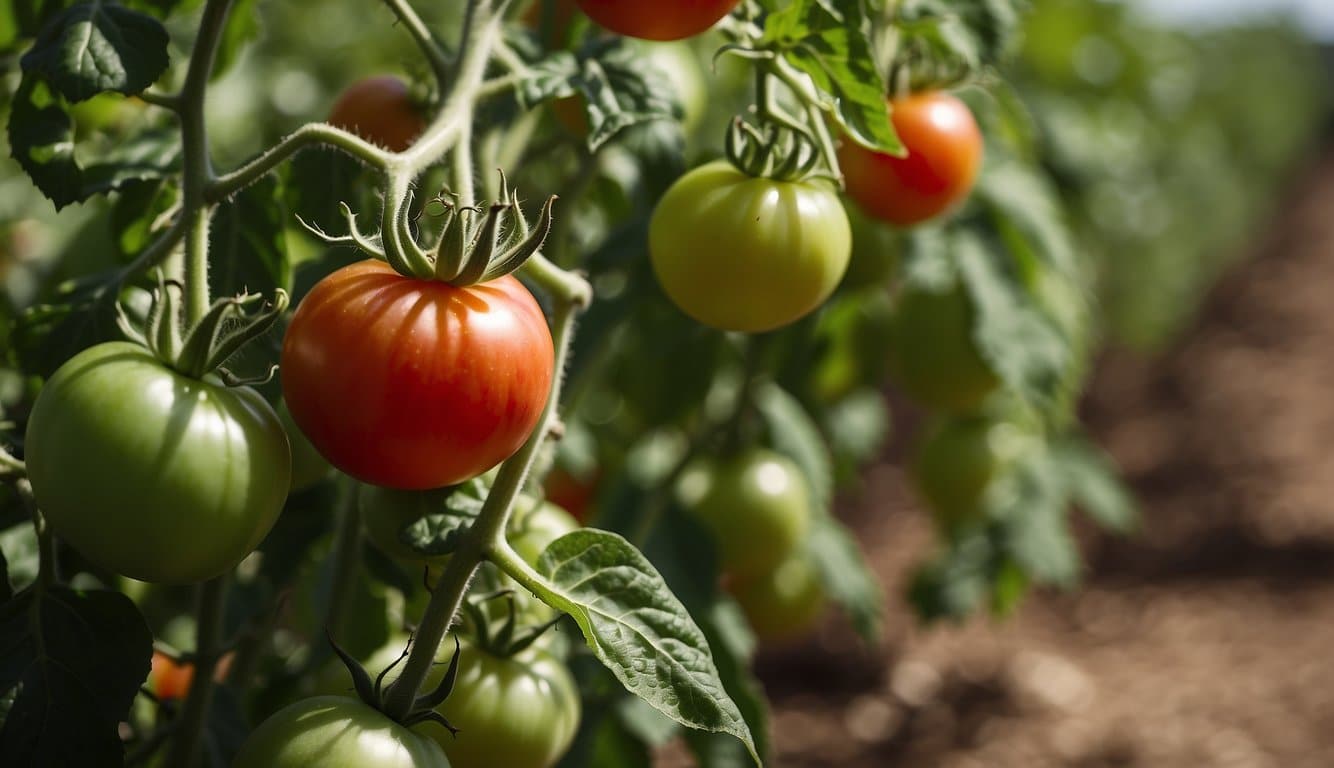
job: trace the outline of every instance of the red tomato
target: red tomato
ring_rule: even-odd
[[[667,0],[651,3],[640,0],[577,0],[579,7],[598,24],[615,33],[641,39],[661,41],[677,40],[700,34],[711,27],[726,15],[738,4],[739,0]]]
[[[838,154],[848,193],[867,214],[901,227],[911,226],[933,218],[966,198],[974,183],[981,164],[983,148],[981,134],[969,108],[955,96],[941,92],[923,92],[890,101],[892,123],[909,154],[902,158],[868,150],[849,140],[843,142]]]
[[[566,510],[576,519],[582,523],[587,523],[591,514],[589,507],[596,494],[598,478],[596,473],[589,477],[581,479],[560,467],[555,467],[548,475],[544,484],[545,497],[550,502]]]
[[[426,122],[420,109],[411,99],[407,85],[394,76],[376,76],[357,81],[342,92],[333,106],[328,121],[332,125],[352,132],[367,140],[397,153],[407,149],[426,128]]]
[[[383,262],[368,260],[342,268],[318,283],[300,304],[287,330],[281,361],[283,392],[294,421],[320,452],[338,469],[364,482],[391,488],[424,490],[459,483],[484,472],[515,453],[536,425],[546,402],[553,375],[553,341],[541,309],[526,288],[512,276],[462,288],[438,281],[404,278]]]

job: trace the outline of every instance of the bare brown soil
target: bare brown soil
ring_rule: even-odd
[[[901,596],[912,565],[932,546],[929,525],[892,458],[870,469],[864,495],[843,508],[891,597],[887,639],[875,652],[860,650],[837,620],[807,645],[762,657],[758,669],[773,700],[777,766],[804,768],[957,768],[1126,767],[1327,768],[1334,765],[1334,157],[1328,157],[1300,184],[1257,251],[1218,286],[1196,323],[1176,347],[1154,360],[1116,353],[1103,360],[1085,407],[1090,430],[1119,463],[1142,503],[1144,523],[1140,533],[1126,540],[1082,529],[1088,574],[1077,593],[1037,593],[1008,621],[979,618],[961,626],[920,627]]]

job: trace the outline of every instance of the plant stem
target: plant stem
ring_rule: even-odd
[[[385,2],[403,24],[409,34],[415,41],[430,65],[442,90],[449,81],[450,63],[441,50],[440,46],[428,28],[406,0],[385,0]]]
[[[195,670],[176,733],[171,741],[164,762],[165,768],[189,768],[195,764],[198,755],[201,737],[214,687],[214,671],[219,655],[227,582],[227,574],[201,583],[197,589],[197,638],[194,659]]]
[[[391,719],[400,720],[409,714],[419,689],[436,657],[439,647],[465,596],[469,582],[482,559],[498,545],[504,547],[504,532],[513,504],[557,414],[563,370],[572,338],[575,318],[591,292],[581,277],[549,267],[567,278],[574,290],[554,292],[558,303],[552,321],[555,375],[541,419],[520,450],[504,463],[477,519],[462,538],[458,549],[451,555],[418,627],[410,654],[404,663],[400,677],[387,691],[382,709]],[[577,288],[578,283],[583,283],[583,291]]]
[[[0,446],[0,477],[9,475],[26,476],[26,466],[24,462],[16,458],[11,454],[2,446]]]
[[[341,638],[352,587],[355,583],[355,577],[361,568],[361,548],[360,511],[357,499],[357,487],[355,481],[345,476],[340,484],[341,497],[338,512],[338,526],[335,533],[331,555],[334,570],[330,590],[330,598],[325,623],[327,631],[336,639]]]
[[[39,562],[38,585],[40,589],[46,589],[54,585],[58,580],[58,567],[53,535],[35,500],[30,483],[27,478],[21,478],[14,484],[23,504],[32,519],[38,540],[39,550]]]
[[[207,311],[209,303],[208,286],[208,226],[211,212],[203,193],[213,177],[204,114],[205,93],[230,7],[230,0],[207,0],[202,17],[198,35],[180,95],[179,109],[183,148],[182,213],[186,229],[185,300],[185,318],[187,327],[193,327]]]
[[[352,155],[371,167],[383,171],[388,167],[389,153],[351,133],[324,123],[311,123],[302,126],[275,145],[235,170],[217,177],[205,189],[205,201],[211,203],[219,202],[262,178],[301,149],[311,145],[320,144],[338,148]]]

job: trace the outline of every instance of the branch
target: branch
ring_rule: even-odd
[[[406,29],[421,50],[428,62],[442,91],[449,81],[450,71],[450,63],[439,43],[415,11],[406,0],[384,0]]]
[[[302,126],[275,145],[237,169],[214,179],[204,190],[204,199],[210,203],[218,203],[258,180],[303,148],[318,144],[334,147],[345,151],[378,170],[387,170],[391,154],[349,132],[324,123],[311,123]]]

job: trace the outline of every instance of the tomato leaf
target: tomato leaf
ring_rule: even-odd
[[[754,404],[765,421],[774,449],[792,459],[805,475],[813,495],[812,504],[821,514],[827,514],[833,503],[833,478],[831,457],[817,426],[798,400],[776,384],[768,383],[755,388]]]
[[[769,711],[762,686],[750,672],[750,664],[754,651],[754,639],[744,615],[732,600],[716,598],[701,623],[728,693],[738,705],[755,739],[757,751],[767,758],[769,754]],[[751,764],[751,759],[738,741],[719,734],[690,731],[685,734],[685,741],[699,761],[700,768],[743,768]]]
[[[179,139],[175,132],[167,130],[151,130],[123,139],[114,147],[102,153],[99,161],[85,168],[76,159],[73,123],[60,101],[45,82],[25,74],[15,95],[7,127],[12,154],[37,187],[59,209],[92,196],[116,190],[135,180],[163,178],[179,166],[180,152]]]
[[[889,119],[884,79],[875,64],[870,37],[870,25],[863,0],[795,0],[787,6],[767,17],[761,46],[779,51],[788,62],[809,76],[818,88],[833,98],[835,119],[848,136],[866,148],[900,155],[904,150]]]
[[[1040,261],[1066,274],[1071,274],[1075,269],[1075,255],[1070,233],[1064,223],[1064,215],[1054,191],[1047,179],[1031,169],[1013,160],[991,163],[980,179],[975,195],[990,211],[993,221],[1009,252]]]
[[[1006,384],[1027,401],[1044,408],[1054,406],[1064,372],[1071,361],[1071,351],[1065,339],[1042,312],[1038,311],[1031,296],[1016,283],[1014,278],[999,267],[994,256],[977,236],[969,232],[961,232],[952,239],[955,262],[975,309],[974,340],[983,359]]]
[[[704,634],[652,565],[640,552],[617,534],[585,528],[563,536],[550,545],[537,563],[543,581],[532,586],[541,600],[573,616],[594,654],[630,692],[640,697],[672,719],[694,729],[731,734],[741,740],[757,765],[760,760],[750,731],[736,703],[728,695]]]
[[[292,290],[293,268],[287,254],[284,226],[288,219],[277,182],[273,176],[266,176],[219,207],[210,226],[210,264],[209,281],[212,295],[220,297],[238,295],[246,292],[272,295],[275,289]]]
[[[619,37],[595,42],[577,52],[561,51],[535,64],[526,78],[515,87],[519,102],[525,108],[531,108],[545,101],[579,96],[588,126],[586,141],[589,151],[595,151],[626,128],[650,121],[679,119],[684,112],[675,90],[662,71],[652,64],[649,58],[628,45]]]
[[[476,519],[483,507],[489,489],[481,479],[474,479],[457,486],[442,490],[437,506],[440,511],[424,515],[400,531],[399,539],[423,555],[436,556],[452,553],[457,547],[459,538]]]
[[[0,730],[0,765],[121,765],[124,751],[117,731],[150,667],[153,634],[129,597],[112,591],[78,591],[62,587],[28,591],[0,606],[0,692],[17,694]]]
[[[102,91],[115,91],[126,94],[140,93],[165,72],[168,62],[168,34],[164,27],[153,17],[101,0],[75,4],[48,23],[36,39],[33,46],[19,61],[26,75],[40,76],[69,102],[83,101]]]
[[[1072,436],[1057,441],[1050,447],[1056,474],[1064,484],[1072,501],[1103,527],[1119,532],[1129,532],[1137,525],[1139,515],[1133,495],[1120,479],[1108,456],[1082,437]]]
[[[875,574],[870,570],[854,535],[831,514],[814,516],[807,547],[829,597],[844,608],[854,628],[868,646],[874,647],[880,639],[885,608],[885,597]]]
[[[1057,478],[1048,451],[1039,451],[1030,455],[997,480],[987,493],[988,516],[998,523],[1002,548],[1034,581],[1071,587],[1078,579],[1081,560],[1079,552],[1069,529],[1065,489]]]

